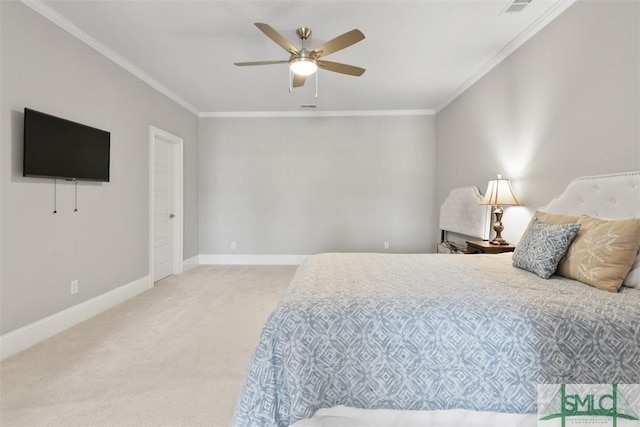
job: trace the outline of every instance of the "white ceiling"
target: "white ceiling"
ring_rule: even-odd
[[[570,5],[574,0],[534,0],[520,13],[503,13],[510,0],[356,0],[346,1],[324,0],[192,1],[188,0],[140,1],[87,0],[80,1],[22,0],[27,4],[79,37],[196,113],[219,115],[303,111],[299,104],[317,104],[315,111],[350,112],[402,110],[420,112],[437,111],[468,86]],[[283,34],[295,45],[300,46],[294,30],[301,26],[311,27],[313,33],[308,44],[311,48],[354,28],[361,29],[366,39],[325,59],[360,66],[367,70],[360,78],[320,70],[319,75],[319,99],[315,99],[315,79],[311,76],[304,87],[289,93],[287,64],[237,68],[233,62],[288,59],[288,54],[254,26],[253,22],[265,22]]]

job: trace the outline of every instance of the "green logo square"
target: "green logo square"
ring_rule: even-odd
[[[538,427],[599,426],[626,427],[640,427],[640,384],[539,384],[538,389]]]

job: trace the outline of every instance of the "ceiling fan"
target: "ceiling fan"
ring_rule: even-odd
[[[366,72],[364,68],[336,62],[322,60],[321,58],[350,46],[364,39],[364,34],[357,28],[332,39],[311,50],[307,49],[306,42],[311,34],[311,29],[302,26],[296,30],[296,34],[301,40],[301,49],[297,48],[281,34],[266,23],[255,23],[256,27],[290,54],[289,60],[242,62],[235,62],[235,66],[248,66],[282,64],[288,63],[293,74],[292,87],[300,87],[304,85],[306,77],[316,72],[318,68],[334,72],[355,76],[359,76]]]

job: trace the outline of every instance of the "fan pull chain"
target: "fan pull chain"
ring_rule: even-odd
[[[289,69],[289,77],[288,81],[289,87],[289,93],[292,93],[292,86],[293,74],[290,68]]]
[[[316,71],[315,74],[315,98],[317,101],[318,97],[318,71]]]

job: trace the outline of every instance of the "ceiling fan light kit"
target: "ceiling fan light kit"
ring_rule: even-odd
[[[291,55],[288,60],[260,61],[233,63],[237,66],[244,66],[267,65],[288,63],[291,74],[291,87],[300,87],[304,85],[307,76],[314,74],[320,68],[325,70],[353,76],[359,76],[366,72],[364,68],[346,64],[322,60],[323,57],[352,45],[364,39],[364,34],[357,29],[352,30],[326,42],[310,51],[306,48],[306,42],[311,34],[311,29],[304,27],[297,28],[296,33],[301,41],[301,49],[297,48],[283,36],[269,25],[264,23],[255,23],[256,27]],[[317,85],[317,73],[316,75],[316,87]]]
[[[316,72],[318,67],[316,59],[311,58],[307,58],[302,57],[298,58],[295,58],[290,61],[290,68],[293,73],[302,76],[308,76]]]

